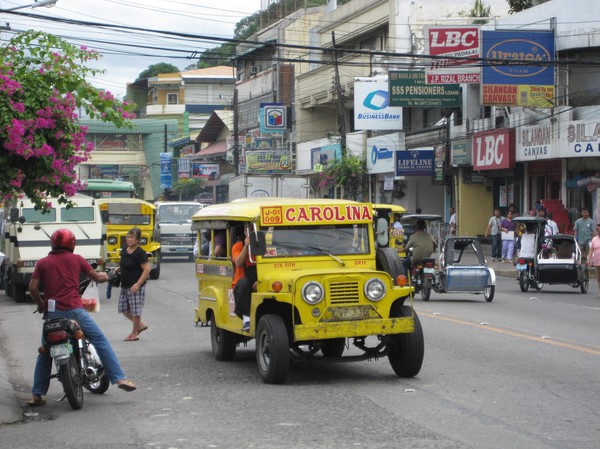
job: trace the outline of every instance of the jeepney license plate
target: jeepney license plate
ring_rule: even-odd
[[[332,319],[334,321],[346,321],[366,319],[369,318],[369,313],[370,307],[366,306],[349,306],[347,307],[336,307],[331,309]]]
[[[423,272],[426,274],[434,274],[434,268],[423,268]]]
[[[180,248],[176,248],[176,252],[187,252],[188,250],[187,248],[183,247],[178,247]]]
[[[516,267],[516,269],[520,271],[522,270],[526,270],[527,266],[526,264],[517,264]]]
[[[50,356],[53,358],[59,356],[68,355],[72,353],[73,352],[72,345],[69,343],[65,343],[63,344],[52,346],[50,348]]]

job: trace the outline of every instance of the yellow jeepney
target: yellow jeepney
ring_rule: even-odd
[[[119,267],[121,248],[126,247],[125,236],[129,230],[137,226],[141,231],[140,247],[147,253],[149,263],[151,267],[150,279],[158,279],[160,274],[160,244],[156,236],[156,207],[152,204],[141,199],[129,198],[107,198],[98,200],[103,223],[106,227],[106,251],[107,257],[105,265],[106,269]]]
[[[373,204],[373,208],[376,212],[375,223],[376,240],[379,247],[389,247],[395,249],[400,257],[405,257],[405,251],[403,247],[404,239],[404,231],[399,219],[406,213],[406,209],[401,206],[392,204],[379,204]]]
[[[370,360],[386,356],[397,376],[410,377],[417,375],[422,365],[424,346],[422,329],[412,305],[412,288],[408,286],[395,250],[388,248],[375,248],[372,205],[343,200],[319,199],[262,198],[237,200],[233,202],[205,207],[193,216],[192,229],[208,238],[212,245],[218,233],[225,233],[227,254],[221,257],[213,257],[211,251],[197,257],[196,266],[199,294],[196,322],[210,323],[212,351],[218,360],[234,359],[237,345],[256,338],[256,362],[264,383],[284,383],[291,359],[297,361],[327,359]],[[231,253],[236,228],[244,224],[250,228],[251,256],[256,262],[258,282],[251,301],[251,322],[249,331],[242,330],[242,320],[235,315],[232,288],[233,267]],[[344,357],[344,351],[351,343],[362,353]]]

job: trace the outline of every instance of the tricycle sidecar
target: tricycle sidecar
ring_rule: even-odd
[[[582,293],[586,293],[588,289],[589,281],[587,266],[582,257],[581,251],[578,244],[573,236],[562,234],[545,236],[542,244],[542,248],[537,256],[537,268],[536,275],[538,282],[551,285],[556,284],[566,284],[575,288],[579,288]]]
[[[495,271],[487,265],[479,239],[475,237],[450,237],[445,241],[439,257],[439,265],[435,271],[431,287],[427,282],[423,288],[432,288],[436,293],[459,292],[465,292],[478,294],[483,293],[487,302],[491,302],[494,296],[496,279]]]

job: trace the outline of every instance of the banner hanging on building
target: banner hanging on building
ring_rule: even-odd
[[[178,161],[178,179],[190,179],[191,164],[189,159],[181,158]]]
[[[354,84],[354,124],[356,130],[397,130],[402,129],[402,108],[398,107],[392,107],[389,105],[388,80],[364,81],[366,82],[356,81]]]
[[[460,84],[450,84],[428,85],[425,82],[425,71],[389,71],[389,78],[390,106],[415,107],[443,107],[454,108],[460,106]]]
[[[396,151],[396,176],[430,176],[434,174],[434,148],[417,148],[403,151]]]
[[[172,179],[171,160],[172,158],[170,153],[160,153],[160,165],[161,169],[160,180],[160,185],[161,189],[170,189],[172,186]]]
[[[553,31],[512,31],[482,31],[482,50],[484,61],[482,72],[482,104],[489,105],[521,106],[532,107],[554,107],[554,63],[555,58],[554,35]]]
[[[469,26],[425,26],[426,54],[432,56],[425,70],[427,84],[481,83],[481,61],[477,59],[481,57],[480,36],[480,27],[476,25]],[[471,60],[462,58],[473,58]]]
[[[194,163],[192,167],[192,178],[196,179],[215,180],[219,178],[219,164]]]

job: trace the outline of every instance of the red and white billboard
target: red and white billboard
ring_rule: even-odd
[[[474,133],[473,138],[472,156],[473,170],[475,171],[499,169],[507,169],[514,168],[515,164],[515,128],[505,129],[487,131]]]
[[[480,64],[481,50],[480,27],[475,25],[469,26],[425,26],[426,54],[432,56],[425,70],[427,84],[465,84],[481,82],[481,73]]]

